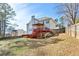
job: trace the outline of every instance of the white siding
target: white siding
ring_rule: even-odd
[[[49,22],[50,26],[49,25],[50,29],[55,29],[56,28],[56,24],[52,21],[52,19],[49,21],[50,23]]]
[[[45,27],[51,28],[50,27],[49,21],[51,20],[46,20],[44,21]]]
[[[32,27],[33,21],[31,21],[28,25],[28,32],[27,30],[28,34],[30,34],[32,33]]]
[[[41,23],[43,23],[43,21],[45,21],[44,22],[45,27],[47,27],[51,29],[56,29],[57,27],[56,28],[56,23],[54,23],[53,19],[49,19],[49,20],[46,19],[44,20],[39,22]],[[28,25],[28,34],[31,34],[33,29],[32,27],[32,23],[33,24],[39,23],[38,22],[37,20],[31,19],[30,23]]]

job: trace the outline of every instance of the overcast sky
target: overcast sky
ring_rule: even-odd
[[[58,13],[57,15],[57,12],[58,8],[57,10],[58,4],[53,3],[55,4],[47,3],[34,3],[36,4],[32,3],[33,4],[25,3],[17,3],[15,4],[10,4],[12,8],[13,8],[16,13],[16,17],[15,18],[16,20],[11,22],[11,23],[15,23],[19,25],[17,28],[26,30],[26,24],[31,20],[31,16],[34,15],[35,15],[36,18],[47,17],[45,16],[50,17],[51,17],[55,19],[55,18],[59,18],[60,17]]]

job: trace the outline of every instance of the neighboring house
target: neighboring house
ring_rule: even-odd
[[[18,34],[17,30],[12,30],[11,35],[12,36],[17,36]]]
[[[18,36],[26,34],[24,33],[26,32],[22,29],[18,29],[17,32],[18,32]]]
[[[13,36],[20,36],[25,34],[25,31],[23,29],[19,29],[17,30],[12,30],[11,32],[7,32],[6,35],[6,37]]]
[[[60,27],[57,26],[57,22],[53,19],[48,17],[44,17],[37,19],[36,19],[34,15],[33,17],[32,15],[31,20],[28,24],[27,22],[27,33],[30,34],[32,33],[33,27],[32,25],[35,24],[39,23],[43,23],[45,27],[49,28],[50,29],[58,29]]]

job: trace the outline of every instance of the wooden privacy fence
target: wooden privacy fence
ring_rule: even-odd
[[[76,34],[76,38],[79,39],[79,23],[75,25],[72,25],[66,28],[66,34],[72,37],[75,37],[75,33]]]

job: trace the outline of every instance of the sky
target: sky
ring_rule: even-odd
[[[15,4],[10,4],[13,9],[14,10],[16,14],[15,18],[16,20],[10,22],[14,24],[15,23],[19,25],[19,26],[15,28],[17,29],[22,29],[26,31],[26,25],[31,19],[32,14],[33,15],[37,18],[46,17],[50,17],[55,19],[60,17],[59,13],[58,15],[57,13],[58,9],[56,8],[58,8],[58,4],[52,3],[13,3]]]

